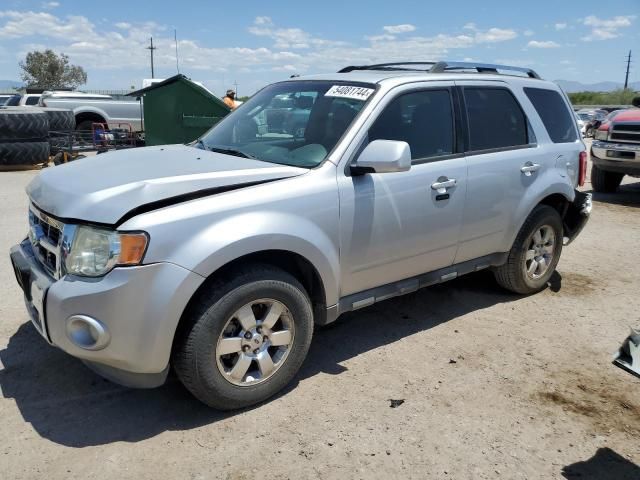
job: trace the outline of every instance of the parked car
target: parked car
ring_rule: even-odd
[[[295,376],[307,354],[315,325],[327,325],[346,312],[490,267],[500,285],[517,294],[533,294],[545,288],[556,267],[562,251],[582,230],[591,212],[591,195],[576,190],[586,175],[586,154],[568,100],[559,87],[528,69],[483,64],[443,62],[421,66],[392,64],[344,68],[340,73],[297,78],[267,86],[192,144],[141,148],[107,154],[42,171],[29,186],[29,237],[11,249],[11,259],[34,326],[47,341],[81,360],[102,375],[124,385],[151,387],[163,384],[171,364],[186,387],[203,402],[218,409],[240,408],[265,400],[285,387]],[[280,117],[263,114],[278,96],[312,98],[302,136],[298,130],[273,137],[270,128],[257,129],[264,117],[281,127]]]
[[[591,157],[593,164],[591,172],[591,181],[594,191],[610,193],[616,191],[625,175],[640,177],[640,109],[636,108],[617,112],[613,112],[610,117],[595,130],[594,139],[591,149]]]
[[[22,96],[21,94],[14,94],[5,100],[4,106],[8,107],[12,107],[19,106],[20,101]]]
[[[142,127],[140,102],[132,101],[114,100],[111,96],[76,92],[61,91],[59,92],[45,91],[39,101],[40,106],[68,109],[73,111],[76,119],[76,130],[91,130],[94,123],[109,124],[116,127],[120,124],[130,124],[134,131],[140,131]]]
[[[584,137],[593,137],[594,132],[606,117],[609,112],[602,110],[596,110],[582,109],[577,112],[577,115],[583,120],[584,124]]]
[[[7,99],[4,106],[34,106],[38,105],[41,94],[14,94]]]
[[[590,118],[587,114],[580,114],[576,113],[575,115],[578,128],[582,136],[585,137],[586,135],[586,123],[589,122]]]

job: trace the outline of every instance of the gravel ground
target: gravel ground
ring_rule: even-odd
[[[121,479],[198,478],[331,478],[546,479],[561,478],[640,479],[640,380],[610,365],[611,356],[628,332],[628,325],[639,325],[640,248],[640,183],[631,178],[616,195],[597,195],[592,219],[582,235],[564,253],[550,287],[536,296],[520,297],[502,292],[485,271],[348,314],[334,326],[316,332],[310,355],[295,382],[284,394],[256,408],[234,413],[212,412],[194,400],[174,378],[160,389],[143,391],[120,388],[91,373],[80,362],[47,345],[28,322],[20,292],[13,277],[6,251],[26,233],[26,200],[23,190],[34,172],[0,173],[0,277],[5,281],[0,297],[0,415],[1,419],[0,464],[1,478],[116,478]],[[394,409],[391,400],[405,400]]]

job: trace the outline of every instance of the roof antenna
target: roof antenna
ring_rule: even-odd
[[[174,40],[175,44],[176,60],[176,65],[177,73],[180,74],[179,65],[178,47],[177,36],[177,32],[175,28],[174,30]]]

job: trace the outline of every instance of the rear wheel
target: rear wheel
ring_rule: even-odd
[[[556,210],[546,205],[538,205],[525,222],[518,235],[509,253],[508,259],[505,264],[494,269],[494,273],[497,281],[502,287],[519,294],[532,294],[545,288],[557,265],[562,251],[563,230],[561,218]]]
[[[617,190],[625,174],[614,172],[605,171],[595,165],[592,165],[591,176],[591,181],[594,192],[605,193],[611,193]]]
[[[230,281],[213,283],[203,294],[188,314],[188,324],[177,337],[173,357],[173,364],[179,378],[190,392],[208,406],[223,410],[241,408],[260,402],[274,395],[291,381],[299,369],[308,351],[313,331],[313,317],[311,303],[304,289],[296,279],[284,271],[268,266],[259,266],[235,271]]]

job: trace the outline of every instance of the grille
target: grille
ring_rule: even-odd
[[[47,272],[55,278],[59,278],[60,274],[60,262],[61,244],[64,225],[60,222],[37,210],[35,207],[31,206],[29,212],[29,221],[30,229],[29,238],[36,256]]]
[[[615,141],[625,142],[640,143],[640,124],[632,124],[618,123],[613,125],[610,135],[610,140]]]
[[[623,131],[632,132],[636,132],[640,133],[640,124],[629,124],[619,123],[614,125],[612,129],[614,131],[620,130]]]

